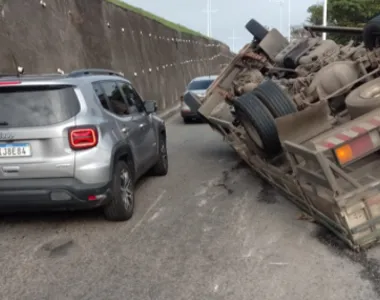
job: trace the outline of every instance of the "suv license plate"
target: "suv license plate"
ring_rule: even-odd
[[[24,143],[13,143],[11,144],[0,144],[0,158],[9,157],[26,157],[31,156],[31,149],[30,144]]]

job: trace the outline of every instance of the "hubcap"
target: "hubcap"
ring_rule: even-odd
[[[121,198],[124,204],[127,209],[132,205],[133,205],[133,196],[132,181],[127,170],[123,169],[121,172],[120,177],[121,182],[120,184],[121,194]]]

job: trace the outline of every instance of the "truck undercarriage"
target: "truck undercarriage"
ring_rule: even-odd
[[[337,44],[332,40],[323,40],[317,36],[311,36],[289,42],[275,29],[268,31],[255,20],[250,20],[245,27],[254,35],[253,41],[245,46],[224,69],[208,90],[204,100],[190,93],[184,100],[189,106],[197,108],[199,113],[213,129],[218,131],[249,166],[272,185],[282,190],[299,207],[320,223],[327,227],[352,248],[358,250],[371,246],[380,239],[380,48],[375,46],[378,38],[375,32],[380,32],[380,18],[373,18],[364,29],[349,28],[348,33],[364,35],[364,43],[350,42],[344,45]]]

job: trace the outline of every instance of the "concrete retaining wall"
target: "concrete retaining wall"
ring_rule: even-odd
[[[145,99],[158,101],[159,109],[163,110],[177,103],[180,95],[188,81],[193,77],[219,71],[219,65],[229,60],[223,55],[219,55],[222,49],[226,52],[225,46],[218,46],[218,42],[178,32],[152,20],[102,0],[45,0],[46,7],[40,4],[40,0],[0,0],[0,73],[13,73],[18,65],[24,67],[26,73],[56,73],[58,68],[67,72],[82,68],[106,68],[123,72],[127,78],[131,80]]]

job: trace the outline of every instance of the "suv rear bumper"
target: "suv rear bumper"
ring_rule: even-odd
[[[94,208],[103,205],[109,199],[111,183],[103,185],[94,185],[84,184],[73,178],[48,178],[40,179],[0,180],[0,209],[3,211],[21,211],[26,210],[57,209],[85,209]]]

